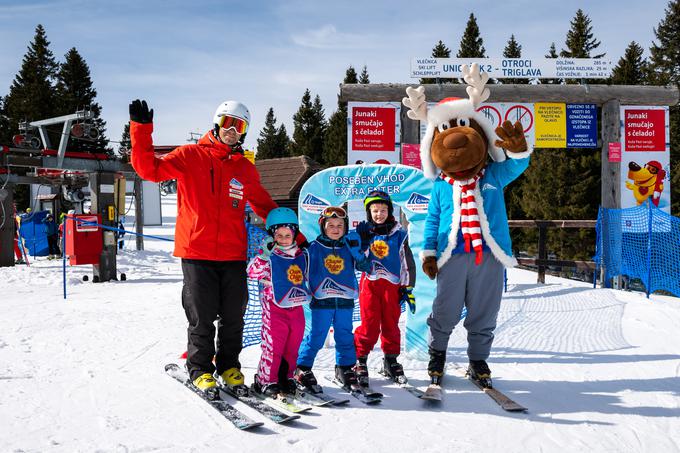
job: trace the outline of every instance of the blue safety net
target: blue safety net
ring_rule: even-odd
[[[610,209],[600,208],[597,223],[597,249],[594,261],[605,269],[605,281],[609,282],[612,277],[623,276],[640,280],[645,287],[648,295],[658,290],[664,290],[680,297],[680,218],[671,216],[649,202],[633,208],[619,209]]]

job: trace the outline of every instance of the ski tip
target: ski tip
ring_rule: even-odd
[[[245,430],[244,431],[253,429],[258,428],[265,425],[264,424],[263,422],[252,422],[254,423],[250,423],[237,427],[241,430]]]
[[[170,364],[166,364],[164,368],[166,372],[169,371],[179,369],[179,367],[177,364],[173,363],[168,363]]]

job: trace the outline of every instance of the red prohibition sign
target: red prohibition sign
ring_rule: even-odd
[[[511,112],[516,111],[516,121],[520,121],[524,126],[525,124],[524,130],[525,133],[529,131],[533,125],[533,116],[531,112],[527,107],[521,105],[517,105],[512,107],[506,112],[505,118],[506,122],[511,117]],[[528,120],[528,127],[526,124]]]
[[[502,116],[499,110],[493,106],[489,105],[484,105],[477,109],[477,111],[485,115],[486,118],[491,122],[494,127],[500,126],[502,118]]]

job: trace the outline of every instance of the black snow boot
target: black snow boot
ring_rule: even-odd
[[[282,392],[287,394],[294,395],[295,395],[297,387],[296,382],[293,378],[288,378],[282,381],[279,381],[279,386]]]
[[[353,368],[351,365],[344,366],[336,365],[335,368],[335,374],[336,378],[341,384],[344,388],[349,389],[358,385],[357,377]]]
[[[357,357],[357,361],[354,367],[354,370],[358,384],[364,387],[369,387],[369,374],[367,364],[367,356]]]
[[[319,393],[322,391],[321,386],[319,386],[316,378],[312,371],[309,367],[298,365],[293,376],[298,388],[302,391],[305,391],[313,393]]]
[[[469,366],[467,372],[468,376],[472,379],[480,383],[483,387],[488,388],[492,388],[491,372],[485,360],[469,360]]]
[[[256,374],[255,378],[254,383],[252,387],[253,391],[259,394],[272,398],[276,398],[282,393],[280,387],[278,383],[265,384],[261,384],[258,379]]]
[[[429,352],[430,358],[428,365],[428,373],[431,379],[431,384],[436,385],[441,385],[444,373],[444,369],[446,358],[446,351],[439,351],[429,348]]]
[[[403,366],[397,362],[398,354],[385,354],[383,362],[383,374],[397,383],[402,384],[407,384],[407,379],[404,374]]]

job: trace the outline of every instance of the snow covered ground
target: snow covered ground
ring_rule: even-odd
[[[147,240],[145,252],[134,252],[134,240],[129,240],[119,259],[119,271],[126,272],[128,281],[97,284],[82,281],[82,275],[91,274],[89,266],[67,268],[68,300],[62,298],[61,261],[34,260],[31,267],[0,268],[0,452],[277,451],[314,452],[412,452],[416,451],[467,452],[595,451],[600,452],[680,452],[680,299],[653,295],[650,301],[640,294],[590,288],[587,284],[547,277],[546,285],[537,285],[535,273],[511,269],[490,363],[497,387],[530,409],[527,414],[507,413],[470,383],[456,376],[452,366],[445,382],[445,401],[439,406],[431,406],[375,376],[373,386],[387,395],[381,405],[369,408],[352,399],[348,407],[319,408],[286,427],[266,421],[264,428],[242,433],[166,375],[162,365],[176,361],[185,348],[186,321],[179,300],[182,278],[179,260],[171,256],[171,243]],[[172,237],[174,220],[174,197],[164,197],[164,227],[145,227],[145,233]],[[428,381],[425,362],[411,357],[402,359],[413,384],[423,387]],[[448,360],[464,363],[465,336],[457,331],[449,347]],[[251,346],[242,353],[245,375],[250,382],[259,357],[259,346]],[[323,349],[314,365],[320,376],[333,370],[333,350]],[[265,421],[260,415],[237,401],[234,405],[256,420]],[[381,355],[378,351],[370,356],[369,364],[375,372]]]

